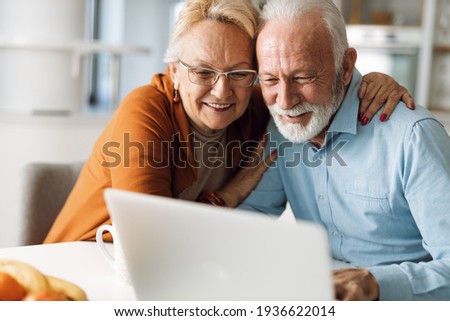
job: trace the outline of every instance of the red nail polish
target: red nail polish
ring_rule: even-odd
[[[361,122],[361,123],[364,127],[369,121],[369,118],[366,116],[364,116]]]
[[[415,103],[414,102],[409,105],[410,109],[415,109]]]
[[[360,112],[358,115],[358,121],[362,122],[360,121],[362,121],[362,116],[363,116]]]
[[[382,122],[383,122],[387,120],[387,115],[383,113],[382,115],[381,113],[380,120]]]

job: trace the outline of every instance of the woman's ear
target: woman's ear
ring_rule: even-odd
[[[179,81],[177,73],[177,67],[176,63],[171,63],[169,66],[169,70],[170,76],[174,84],[174,88],[177,89],[178,89],[179,85]]]
[[[345,86],[349,85],[351,81],[354,70],[357,57],[357,53],[355,49],[353,48],[348,48],[345,53],[344,55],[343,64],[343,72],[344,70],[343,78]]]

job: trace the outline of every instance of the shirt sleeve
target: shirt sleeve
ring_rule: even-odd
[[[411,129],[410,134],[405,136],[403,166],[403,189],[412,214],[423,238],[423,246],[433,259],[427,262],[407,262],[385,266],[370,267],[369,270],[378,281],[380,289],[380,300],[450,300],[450,200],[449,196],[450,190],[450,139],[443,126],[433,119],[426,119],[418,122]]]

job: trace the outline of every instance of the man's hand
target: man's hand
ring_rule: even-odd
[[[378,300],[379,294],[379,289],[377,281],[369,271],[365,269],[345,269],[341,270],[338,270],[333,273],[333,280],[334,282],[336,299],[344,301],[357,300]]]

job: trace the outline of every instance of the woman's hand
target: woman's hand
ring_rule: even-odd
[[[246,166],[241,168],[233,178],[219,191],[216,192],[228,207],[236,207],[247,197],[256,186],[264,173],[277,157],[277,150],[272,151],[264,160],[263,158],[266,142],[266,138],[270,136],[265,134],[263,138],[259,143],[247,161]]]
[[[366,125],[385,103],[382,113],[380,117],[380,121],[386,121],[392,113],[401,99],[409,109],[414,109],[415,105],[414,101],[407,89],[399,84],[391,77],[382,73],[377,72],[373,72],[364,76],[358,93],[360,100],[359,119],[362,125]]]

